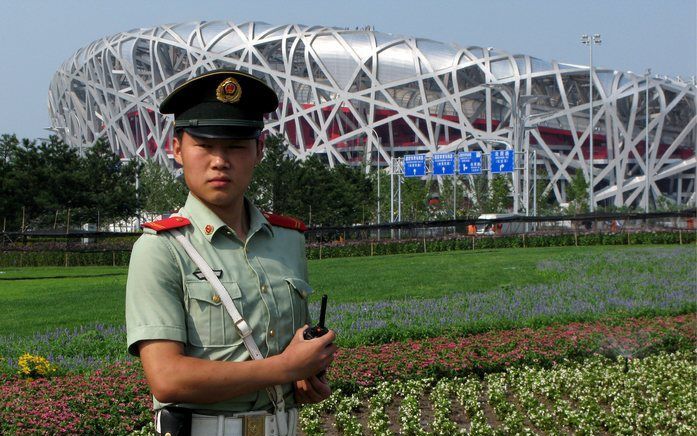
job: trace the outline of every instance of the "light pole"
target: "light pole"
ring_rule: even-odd
[[[651,70],[650,68],[646,70],[645,81],[646,90],[645,97],[645,169],[645,202],[644,207],[645,213],[649,213],[650,185],[650,166],[649,162],[650,158],[649,149],[649,83]]]
[[[453,185],[453,220],[457,219],[456,215],[457,203],[457,184],[458,170],[456,163],[453,173],[453,178],[454,182]],[[454,161],[458,159],[458,153],[459,147],[463,140],[461,140],[456,146],[454,152]]]
[[[140,170],[139,169],[140,165],[139,163],[135,170],[135,186],[136,208],[136,216],[137,224],[136,231],[140,229],[141,221],[141,213],[139,194],[140,181],[139,180],[139,174]]]
[[[518,130],[520,122],[519,119],[519,96],[515,89],[515,83],[512,87],[512,91],[505,83],[488,83],[483,85],[483,87],[491,89],[496,89],[503,93],[507,93],[511,101],[511,118],[512,142],[514,154],[519,150],[519,134]],[[514,170],[513,177],[514,198],[513,211],[517,215],[519,207],[519,180],[517,172]]]
[[[590,146],[589,167],[589,193],[590,213],[594,212],[593,177],[594,168],[593,141],[594,126],[593,115],[593,44],[601,45],[601,35],[596,33],[592,37],[587,34],[583,34],[581,37],[581,42],[589,47],[589,128],[589,141]]]
[[[533,207],[533,216],[537,217],[537,182],[538,184],[537,177],[537,150],[533,150]],[[536,229],[537,222],[536,220],[534,229]]]
[[[520,135],[524,152],[524,194],[523,199],[525,207],[525,216],[530,216],[530,141],[525,141],[527,131],[536,129],[539,121],[554,112],[547,112],[519,116],[520,131]],[[520,97],[522,101],[521,107],[540,99],[548,99],[550,96],[540,95],[524,95]],[[519,113],[523,111],[519,108]],[[532,153],[537,153],[534,149]],[[527,221],[526,223],[526,233],[527,231]]]
[[[460,147],[463,143],[466,144],[467,140],[474,137],[470,133],[466,133],[464,138],[459,140],[455,146],[454,152],[454,160],[457,160],[454,170],[453,202],[453,219],[456,219],[457,189],[457,180],[459,169],[459,157],[458,152]]]
[[[380,163],[381,153],[381,149],[380,145],[381,139],[373,128],[367,128],[372,133],[373,139],[376,143],[377,159],[377,167],[376,171],[377,179],[377,205],[376,216],[378,228],[377,235],[378,233],[378,239],[380,239],[380,227],[379,229],[380,221],[380,184],[381,168]]]
[[[505,83],[489,83],[484,85],[485,88],[494,89],[507,93],[511,100],[511,111],[513,138],[512,138],[514,153],[518,153],[518,150],[523,149],[524,158],[523,171],[524,185],[525,183],[523,200],[527,217],[530,209],[529,194],[530,189],[529,182],[530,177],[529,170],[529,145],[526,145],[524,139],[528,120],[547,115],[549,113],[531,115],[527,116],[523,115],[526,106],[536,100],[549,98],[549,96],[532,94],[520,95],[515,91],[515,85],[510,89]],[[518,213],[519,207],[519,182],[516,171],[512,177],[514,177],[513,183],[514,187],[514,213]]]
[[[378,235],[378,239],[380,239],[380,227],[379,229],[380,221],[380,180],[381,176],[380,171],[380,154],[378,149],[377,156],[377,166],[376,170],[377,180],[377,215]],[[373,133],[377,138],[379,144],[379,138],[374,130],[371,129]]]

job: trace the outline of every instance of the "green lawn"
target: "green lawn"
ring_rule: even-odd
[[[310,280],[317,293],[331,292],[332,299],[337,302],[353,302],[401,299],[408,297],[425,298],[441,296],[455,292],[486,291],[503,285],[544,283],[552,279],[548,274],[538,270],[537,265],[539,261],[572,256],[577,253],[617,249],[623,247],[567,247],[438,252],[423,254],[328,259],[310,262]]]
[[[537,266],[539,261],[568,259],[583,253],[597,253],[627,250],[625,246],[592,246],[588,247],[567,247],[462,251],[420,254],[318,260],[309,262],[310,280],[316,290],[314,299],[323,293],[331,293],[331,303],[371,301],[409,298],[425,298],[445,295],[456,291],[467,292],[491,290],[506,285],[520,285],[551,282],[556,279],[552,274],[538,270]],[[122,267],[61,267],[31,268],[0,268],[0,306],[4,315],[0,321],[0,335],[14,334],[27,335],[62,327],[73,327],[85,324],[124,324],[124,298],[127,269]]]
[[[0,304],[3,308],[3,317],[0,323],[0,336],[12,333],[22,335],[54,329],[60,327],[70,327],[93,323],[114,324],[124,324],[124,300],[127,269],[122,267],[91,267],[45,268],[30,267],[26,268],[4,269],[5,274],[0,274]]]

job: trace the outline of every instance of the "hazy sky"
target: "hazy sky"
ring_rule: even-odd
[[[376,31],[427,38],[464,45],[492,46],[514,54],[527,54],[543,59],[588,65],[588,49],[579,42],[582,33],[601,33],[602,45],[594,48],[594,65],[620,70],[642,73],[648,68],[660,75],[689,77],[697,74],[697,0],[469,0],[449,1],[405,0],[395,1],[365,0],[237,1],[113,0],[108,2],[99,0],[0,0],[0,133],[11,133],[30,138],[47,137],[47,90],[55,70],[78,49],[101,37],[140,27],[151,27],[167,23],[204,20],[225,20],[233,22],[262,21],[272,24],[299,24],[347,27],[373,25]]]

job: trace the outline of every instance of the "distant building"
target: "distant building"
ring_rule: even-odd
[[[558,202],[566,201],[566,188],[575,170],[589,175],[589,67],[544,61],[527,55],[513,55],[498,49],[450,45],[426,39],[391,35],[365,28],[353,30],[301,25],[274,26],[257,22],[237,24],[219,21],[182,23],[129,31],[100,39],[81,49],[57,70],[50,86],[48,104],[53,129],[72,146],[89,146],[104,135],[123,158],[152,158],[171,167],[170,144],[173,119],[159,115],[156,108],[164,96],[185,80],[206,70],[224,67],[241,69],[262,78],[279,93],[281,104],[268,121],[269,132],[285,134],[297,158],[320,153],[331,166],[342,164],[386,167],[392,158],[414,153],[475,150],[489,151],[510,144],[518,151],[518,167],[523,167],[528,156],[528,173],[522,171],[513,179],[520,193],[532,173],[532,151],[537,152],[537,176],[544,179]],[[697,126],[695,85],[678,79],[658,78],[599,68],[593,70],[594,144],[594,199],[597,204],[638,206],[665,196],[682,205],[694,198],[696,161]],[[648,120],[648,152],[645,143]],[[648,117],[645,110],[648,86]]]

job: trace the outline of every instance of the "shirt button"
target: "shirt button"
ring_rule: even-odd
[[[266,293],[268,289],[266,285],[265,284],[261,286],[261,291],[262,293]]]
[[[212,299],[214,303],[219,303],[221,300],[219,295],[214,295]]]
[[[270,330],[268,334],[270,337],[274,337],[275,336],[275,332],[274,330]]]

